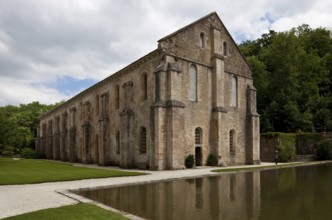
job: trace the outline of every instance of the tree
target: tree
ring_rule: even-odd
[[[8,106],[0,107],[0,150],[6,147],[10,147],[20,149],[27,147],[34,147],[35,143],[36,135],[37,134],[36,130],[38,126],[38,117],[53,108],[62,103],[64,101],[50,105],[39,104],[39,102],[34,102],[27,104],[22,104],[18,107],[9,105]]]
[[[247,41],[240,45],[240,48],[243,52],[252,68],[254,84],[257,89],[258,112],[261,114],[261,129],[263,132],[268,131],[277,131],[286,132],[319,130],[322,125],[327,127],[332,130],[331,119],[332,69],[332,44],[331,31],[322,28],[312,29],[307,25],[303,25],[288,31],[276,33],[278,32],[271,31],[255,41]]]

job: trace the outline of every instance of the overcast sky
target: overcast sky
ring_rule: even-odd
[[[45,104],[49,104],[68,99],[86,88],[103,79],[148,53],[157,48],[157,41],[161,38],[194,21],[212,12],[215,10],[237,43],[247,40],[254,40],[270,30],[281,31],[287,30],[305,23],[309,24],[312,28],[321,27],[332,29],[332,0],[199,0],[0,0],[0,106],[15,105],[37,101]]]

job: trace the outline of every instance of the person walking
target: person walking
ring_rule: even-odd
[[[278,151],[276,149],[275,153],[275,157],[274,158],[276,166],[278,163],[278,159],[279,159],[278,155]]]

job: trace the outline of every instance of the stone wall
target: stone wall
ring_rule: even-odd
[[[262,162],[274,162],[275,155],[275,151],[277,150],[278,141],[277,138],[267,138],[263,136],[261,136],[260,139],[260,158]]]
[[[296,150],[296,155],[312,155],[315,153],[315,149],[319,143],[322,139],[331,140],[332,143],[332,132],[325,132],[323,133],[317,133],[297,134],[296,137],[296,144],[294,147]],[[260,138],[260,157],[263,162],[273,162],[274,158],[275,150],[277,150],[278,145],[279,141],[277,136],[275,137],[268,137],[261,135]]]

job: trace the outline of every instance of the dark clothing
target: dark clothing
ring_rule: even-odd
[[[276,150],[275,154],[275,158],[274,161],[275,159],[275,164],[278,164],[278,158],[279,160],[278,156],[278,152]]]

